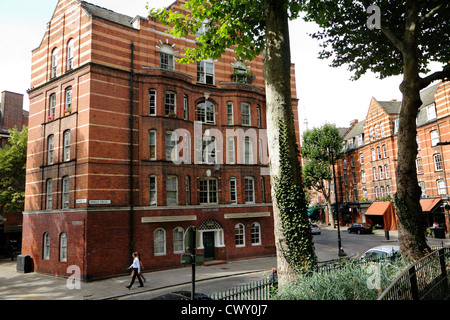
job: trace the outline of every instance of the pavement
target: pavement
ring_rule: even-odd
[[[149,272],[144,272],[147,281],[141,289],[136,282],[130,290],[125,287],[130,281],[130,275],[125,275],[89,282],[73,282],[70,278],[58,277],[34,272],[30,273],[16,272],[17,261],[6,260],[0,260],[0,300],[104,300],[118,298],[137,293],[156,290],[191,283],[192,270],[189,266],[168,270]],[[266,271],[269,276],[272,268],[276,268],[276,256],[256,258],[224,262],[214,262],[196,267],[196,281],[201,281],[249,273],[261,272]],[[315,243],[316,252],[319,262],[323,262],[331,260],[338,259],[338,250],[336,246],[326,246]],[[398,232],[390,232],[390,240],[379,240],[383,242],[397,242]],[[356,257],[359,253],[345,249],[346,258]],[[374,235],[384,237],[384,230],[376,230]],[[325,225],[321,228],[334,229]],[[450,244],[450,240],[446,239],[445,243]]]

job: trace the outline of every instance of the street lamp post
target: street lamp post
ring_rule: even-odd
[[[342,247],[340,231],[339,216],[338,202],[337,191],[337,187],[335,169],[334,153],[332,150],[328,150],[331,155],[332,168],[333,172],[333,177],[335,189],[335,219],[337,219],[338,243],[338,255],[339,257],[346,256],[346,255]]]

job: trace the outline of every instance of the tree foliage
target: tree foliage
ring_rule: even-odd
[[[329,150],[333,151],[335,159],[342,157],[342,145],[343,139],[335,125],[331,124],[325,124],[319,128],[314,128],[310,130],[306,130],[303,135],[302,150],[302,155],[305,159],[303,167],[304,182],[306,187],[311,187],[322,193],[326,193],[326,186],[323,181],[331,181],[332,176],[330,155]]]
[[[450,66],[450,52],[441,44],[450,38],[450,3],[446,0],[432,0],[408,1],[388,0],[366,1],[344,0],[311,0],[305,2],[306,20],[315,22],[321,27],[320,31],[313,33],[312,37],[319,40],[323,49],[318,56],[323,59],[332,59],[331,67],[347,66],[354,74],[353,79],[358,79],[367,72],[371,71],[383,78],[404,73],[402,61],[406,50],[417,50],[418,56],[418,72],[425,74],[430,73],[429,66],[431,62],[441,63],[448,77]],[[407,30],[407,17],[413,13],[410,2],[414,2],[418,6],[417,23],[415,34],[416,41],[419,46],[415,48],[408,47]],[[372,13],[367,11],[368,5],[377,5],[380,9],[381,17],[381,29],[369,29],[367,23]],[[444,72],[438,72],[423,79],[420,87],[425,88],[431,81],[442,78]]]
[[[418,184],[415,162],[417,156],[416,125],[417,112],[421,105],[420,90],[426,87],[435,80],[447,80],[450,76],[450,52],[446,46],[450,35],[450,2],[446,0],[379,0],[375,1],[363,0],[309,0],[304,2],[304,9],[306,13],[306,20],[316,22],[323,29],[312,36],[320,41],[323,48],[320,57],[326,59],[331,58],[333,67],[347,65],[354,74],[353,79],[358,79],[368,71],[372,71],[382,78],[402,74],[403,80],[399,87],[403,95],[401,112],[399,116],[397,178],[397,189],[395,200],[399,222],[399,243],[403,255],[411,260],[419,259],[429,250],[424,233],[423,216],[420,204],[420,188]],[[367,10],[374,4],[379,10],[377,19],[381,20],[379,27],[369,28],[371,17]],[[431,61],[442,65],[442,70],[428,74]]]
[[[20,132],[16,128],[9,130],[10,137],[8,140],[8,144],[2,149],[0,149],[0,212],[19,212],[23,211],[25,192],[26,157],[27,153],[27,144],[28,128],[24,126]]]
[[[291,72],[288,20],[296,18],[301,7],[302,1],[272,0],[188,0],[175,10],[171,7],[160,10],[150,9],[150,16],[171,27],[168,32],[178,37],[195,38],[196,45],[185,49],[184,56],[178,62],[186,63],[209,59],[218,59],[229,49],[234,50],[237,58],[243,60],[251,60],[264,52],[264,71],[266,94],[267,126],[272,191],[274,195],[279,185],[285,186],[286,176],[292,183],[298,198],[286,197],[288,190],[283,187],[282,195],[274,198],[282,199],[282,203],[279,207],[277,199],[273,199],[275,239],[277,248],[279,286],[296,274],[293,270],[300,270],[306,266],[315,264],[315,259],[309,261],[313,247],[311,237],[305,238],[304,243],[299,243],[296,258],[292,258],[294,243],[288,245],[288,241],[301,238],[307,226],[294,223],[299,229],[286,232],[282,225],[286,226],[286,219],[297,218],[303,221],[307,216],[297,144],[293,119],[290,72]],[[289,165],[283,167],[290,172],[282,172],[283,161],[288,161]],[[289,217],[281,216],[289,210]],[[289,252],[290,257],[279,253]],[[297,261],[298,265],[288,265]],[[284,124],[283,128],[279,124]],[[284,208],[289,208],[286,212]]]
[[[206,59],[219,59],[227,48],[233,48],[237,56],[244,60],[252,60],[264,51],[266,43],[266,19],[267,1],[255,0],[189,0],[182,6],[186,11],[175,11],[170,8],[158,9],[147,7],[150,11],[150,15],[170,27],[169,33],[177,37],[184,37],[196,35],[197,46],[193,48],[186,48],[185,55],[178,61],[182,63],[193,62]],[[290,18],[294,19],[298,17],[301,6],[301,1],[281,1],[280,5],[285,5]],[[199,29],[205,32],[198,33]]]

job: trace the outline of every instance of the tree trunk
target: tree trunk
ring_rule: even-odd
[[[420,97],[421,84],[418,68],[419,64],[417,39],[416,34],[418,12],[416,1],[408,1],[407,6],[406,28],[403,53],[403,81],[400,87],[402,94],[402,106],[399,118],[398,145],[397,190],[396,198],[397,214],[399,221],[399,239],[400,249],[403,256],[410,260],[416,260],[422,257],[429,248],[426,242],[424,218],[420,204],[421,190],[418,184],[416,169],[417,146],[416,137],[416,119],[418,110],[422,103]]]
[[[289,156],[290,163],[299,165],[292,165],[294,181],[301,184],[301,169],[298,157],[298,149],[294,127],[291,94],[291,79],[290,75],[291,67],[288,19],[286,7],[286,1],[268,0],[266,10],[266,50],[264,66],[264,71],[266,94],[267,124],[270,167],[274,221],[274,232],[277,251],[277,260],[279,287],[283,287],[290,280],[296,278],[296,273],[287,261],[283,253],[286,248],[286,242],[280,212],[275,193],[281,173],[280,162],[280,133],[279,122],[286,124],[289,144],[287,152]]]

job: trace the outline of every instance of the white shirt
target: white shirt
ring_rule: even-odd
[[[138,269],[138,273],[140,273],[141,272],[140,267],[140,262],[138,257],[135,257],[132,264],[129,268],[131,268]]]

